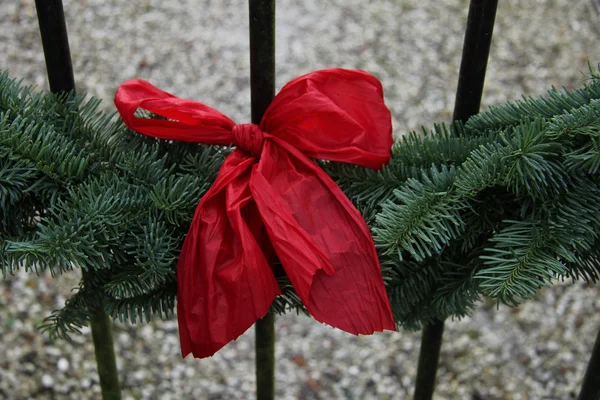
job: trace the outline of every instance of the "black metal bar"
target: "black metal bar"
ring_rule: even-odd
[[[251,117],[252,123],[259,124],[266,109],[273,99],[275,92],[275,0],[249,0],[249,8],[251,80]],[[273,400],[275,396],[275,316],[270,311],[263,319],[259,319],[255,325],[256,380],[257,400]]]
[[[103,400],[121,400],[121,392],[115,355],[111,321],[109,317],[103,309],[96,309],[90,317],[90,323],[99,378],[102,396]]]
[[[41,37],[44,51],[49,82],[50,90],[55,93],[62,92],[68,92],[75,89],[75,85],[67,32],[62,0],[35,0]]]
[[[471,0],[469,10],[459,74],[459,78],[453,115],[453,121],[466,121],[469,117],[478,113],[480,107],[495,18],[498,0]],[[444,320],[439,320],[423,329],[414,396],[414,400],[431,400],[433,396],[444,330]]]
[[[600,330],[599,330],[596,338],[583,380],[579,395],[577,399],[580,400],[600,400]]]
[[[273,99],[275,92],[275,0],[249,0],[250,18],[250,50],[251,72],[251,97],[252,123],[259,124],[264,112]]]
[[[423,329],[421,340],[421,345],[419,357],[414,396],[414,400],[428,400],[432,399],[435,387],[436,376],[441,348],[444,329],[444,321],[440,320],[434,323],[429,325]]]
[[[50,89],[54,93],[59,93],[75,91],[74,77],[62,0],[35,0],[41,37],[43,46]],[[96,310],[90,310],[90,325],[95,351],[96,361],[103,400],[121,400],[121,395],[115,357],[111,323],[110,319],[100,304]],[[82,271],[84,283],[89,282],[92,272]]]
[[[263,319],[259,319],[255,325],[255,332],[256,336],[255,341],[256,365],[256,398],[259,400],[273,400],[275,397],[275,344],[276,340],[275,329],[275,315],[270,311]]]
[[[453,117],[453,121],[465,121],[471,116],[479,112],[485,77],[498,1],[494,0],[471,0],[470,5],[465,36]]]

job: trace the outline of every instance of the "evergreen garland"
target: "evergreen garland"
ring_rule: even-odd
[[[526,99],[491,109],[471,118],[466,124],[438,125],[432,130],[408,134],[393,145],[391,162],[381,172],[341,163],[318,161],[364,215],[372,230],[397,325],[416,329],[434,320],[467,315],[483,295],[510,305],[518,305],[555,279],[598,281],[600,272],[600,76],[592,70],[586,87],[572,91],[552,89],[547,97]],[[42,325],[52,336],[65,337],[87,324],[89,312],[101,303],[113,318],[135,322],[172,315],[176,299],[176,259],[199,199],[210,186],[230,148],[161,141],[130,132],[116,117],[97,111],[99,101],[75,95],[36,94],[2,72],[0,81],[0,264],[4,277],[20,268],[59,275],[77,268],[93,272],[61,309],[53,313]],[[271,307],[280,314],[290,309],[306,312],[285,275],[277,278],[284,293]]]

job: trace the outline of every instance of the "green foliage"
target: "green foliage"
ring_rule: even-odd
[[[5,74],[0,74],[0,204],[2,208],[0,239],[0,263],[4,277],[20,267],[38,272],[48,270],[56,276],[77,268],[96,272],[83,281],[63,309],[54,313],[43,326],[53,336],[67,336],[88,322],[89,311],[101,306],[114,317],[133,321],[147,320],[153,315],[167,316],[172,312],[176,291],[175,265],[182,242],[195,208],[201,196],[211,184],[228,149],[186,144],[162,142],[130,132],[117,118],[97,112],[98,100],[72,95],[59,98],[51,94],[33,94],[30,88],[22,88]]]
[[[453,195],[452,188],[456,172],[455,168],[443,166],[440,171],[434,166],[427,170],[423,171],[419,179],[411,178],[393,192],[393,199],[382,204],[382,211],[376,216],[377,225],[373,230],[377,244],[384,254],[397,253],[397,259],[401,261],[406,258],[405,252],[416,261],[422,261],[441,252],[451,239],[457,237],[463,232],[465,227],[458,213],[464,206],[457,202],[457,197]]]
[[[334,162],[318,162],[357,206],[371,227],[393,312],[399,326],[416,329],[435,319],[466,316],[483,296],[490,296],[510,305],[518,305],[558,278],[595,282],[600,276],[600,78],[593,70],[587,85],[582,89],[558,92],[552,88],[548,97],[524,100],[491,109],[470,119],[465,125],[435,125],[433,130],[407,134],[393,145],[391,163],[379,171]],[[97,112],[98,100],[72,95],[59,97],[37,93],[0,73],[0,263],[4,277],[20,267],[38,272],[46,270],[57,276],[79,268],[89,273],[62,309],[54,312],[42,326],[54,336],[67,337],[89,322],[90,312],[101,306],[115,319],[136,322],[172,315],[177,289],[175,268],[179,250],[198,202],[214,180],[219,167],[231,149],[155,140],[129,131],[115,117]],[[285,275],[277,278],[283,293],[271,307],[276,313],[305,310]]]
[[[541,287],[556,279],[572,278],[596,282],[599,270],[598,257],[600,200],[597,196],[599,191],[600,79],[594,74],[587,87],[576,91],[559,93],[553,90],[547,98],[531,99],[494,108],[470,119],[460,131],[451,132],[453,138],[485,139],[465,156],[453,162],[454,169],[443,170],[449,161],[443,151],[434,152],[423,143],[420,151],[413,148],[405,152],[420,162],[421,176],[410,175],[381,203],[372,230],[380,252],[391,267],[393,278],[387,285],[397,322],[407,327],[420,327],[432,319],[466,315],[482,295],[494,297],[507,304],[514,305],[534,296]],[[435,174],[443,175],[444,179],[435,178]],[[426,165],[435,165],[427,171]]]

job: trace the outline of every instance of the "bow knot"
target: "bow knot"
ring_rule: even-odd
[[[257,157],[260,156],[263,146],[264,134],[257,124],[237,124],[232,128],[233,144],[243,152],[253,157]]]

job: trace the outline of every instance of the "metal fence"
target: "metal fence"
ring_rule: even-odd
[[[471,0],[465,36],[453,117],[453,121],[464,121],[479,111],[498,0]],[[252,123],[259,123],[275,92],[275,0],[250,0],[250,25],[251,93]],[[75,90],[75,86],[62,0],[35,0],[51,92],[67,92]],[[445,321],[439,321],[427,327],[423,331],[414,399],[431,399],[433,395]],[[119,399],[120,395],[112,346],[111,335],[108,317],[102,312],[92,318],[92,327],[98,360],[100,378],[104,399]],[[274,399],[274,374],[275,368],[274,345],[274,319],[272,315],[257,322],[256,327],[257,374],[257,399]],[[600,384],[595,373],[600,370],[600,341],[596,341],[579,399],[597,399],[600,395]]]

